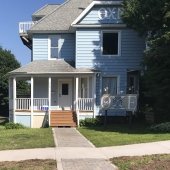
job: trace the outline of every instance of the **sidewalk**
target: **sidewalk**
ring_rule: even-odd
[[[166,141],[147,143],[129,145],[119,146],[108,147],[96,148],[85,138],[75,129],[69,129],[56,129],[55,134],[55,139],[57,146],[56,148],[50,148],[30,149],[20,150],[0,151],[0,161],[16,161],[32,159],[53,159],[57,160],[58,170],[97,170],[95,169],[102,170],[104,169],[111,170],[117,169],[107,160],[114,157],[127,156],[139,156],[143,155],[162,154],[170,154],[170,140]],[[77,145],[74,145],[76,141]],[[82,146],[81,144],[82,141]]]

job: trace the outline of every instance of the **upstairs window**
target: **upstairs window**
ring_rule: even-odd
[[[118,32],[103,32],[102,41],[102,55],[106,55],[119,56],[120,54],[120,33]]]
[[[50,58],[53,59],[59,58],[59,42],[60,36],[50,36]]]

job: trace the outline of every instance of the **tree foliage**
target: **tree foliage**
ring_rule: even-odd
[[[16,60],[14,55],[8,50],[4,49],[0,47],[0,114],[3,115],[8,115],[8,75],[7,73],[19,67],[20,67],[20,65],[17,60]]]
[[[145,105],[151,106],[155,114],[158,121],[165,121],[170,120],[170,107],[169,103],[170,99],[170,0],[124,0],[123,4],[124,8],[123,21],[130,27],[138,31],[141,35],[145,35],[148,48],[146,49],[144,59],[144,64],[146,68],[145,74],[143,78],[144,87],[142,92],[145,94],[143,99],[145,101]],[[145,100],[149,97],[150,100]]]

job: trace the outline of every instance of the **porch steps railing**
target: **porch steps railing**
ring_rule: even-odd
[[[25,111],[30,111],[31,109],[31,99],[29,98],[16,98],[16,110]],[[40,111],[46,109],[48,106],[48,98],[34,98],[33,101],[33,110],[38,111]]]
[[[79,98],[78,101],[78,110],[83,111],[93,111],[94,109],[94,99],[92,98]]]

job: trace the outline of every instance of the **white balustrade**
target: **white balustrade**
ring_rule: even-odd
[[[46,109],[48,106],[48,98],[34,98],[33,101],[33,108],[34,106],[33,110],[40,110],[38,111]]]
[[[29,98],[17,98],[16,101],[16,110],[30,110],[31,103],[31,99]]]
[[[30,29],[34,24],[34,22],[30,21],[28,22],[20,22],[19,25],[19,33],[27,33],[28,29],[29,31]]]
[[[93,98],[79,98],[78,101],[78,109],[81,111],[93,111],[94,109],[94,102]]]
[[[17,98],[16,101],[16,110],[28,111],[31,110],[31,99],[29,98]],[[36,111],[40,111],[46,109],[48,106],[48,98],[34,98],[33,101],[33,110]]]

